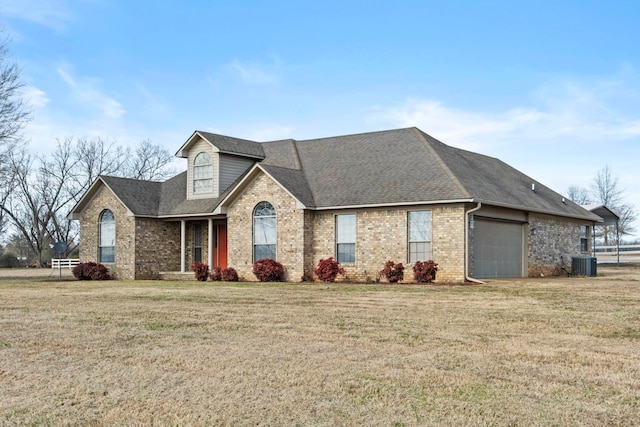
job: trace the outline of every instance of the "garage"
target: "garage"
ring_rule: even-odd
[[[517,222],[482,219],[476,217],[474,227],[473,262],[475,278],[498,278],[523,277],[523,235],[524,223]]]

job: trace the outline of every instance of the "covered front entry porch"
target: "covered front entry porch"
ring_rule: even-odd
[[[227,227],[226,218],[199,218],[195,219],[180,219],[180,270],[176,271],[160,272],[161,279],[182,279],[191,278],[193,274],[191,266],[195,262],[199,262],[206,263],[211,268],[228,268],[227,247]]]

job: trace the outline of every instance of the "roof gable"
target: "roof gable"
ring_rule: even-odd
[[[216,134],[200,131],[195,131],[176,153],[176,157],[188,158],[188,152],[192,145],[201,139],[212,145],[217,152],[245,157],[255,158],[261,160],[265,157],[263,148],[260,143],[253,141]]]

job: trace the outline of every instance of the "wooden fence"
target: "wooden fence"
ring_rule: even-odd
[[[80,259],[61,259],[53,258],[52,257],[51,262],[52,269],[68,268],[70,269],[76,266],[80,263]]]

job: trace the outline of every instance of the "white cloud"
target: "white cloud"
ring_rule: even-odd
[[[465,110],[447,106],[440,101],[427,99],[408,99],[400,105],[376,108],[370,117],[370,121],[387,123],[393,127],[416,126],[448,143],[471,149],[500,145],[508,141],[538,141],[537,144],[553,144],[559,141],[568,141],[592,144],[615,140],[619,141],[640,138],[640,117],[631,115],[627,111],[640,111],[636,105],[629,109],[628,93],[636,89],[622,81],[607,80],[594,84],[567,82],[552,82],[536,90],[529,106],[518,106],[504,111],[489,113],[481,111]]]
[[[236,59],[225,66],[230,69],[243,80],[242,81],[248,84],[259,85],[273,85],[278,83],[279,79],[279,74],[277,62],[272,65],[245,64]]]
[[[21,88],[22,98],[26,101],[28,105],[36,109],[44,108],[50,101],[45,92],[38,88],[33,86],[26,86]]]
[[[84,78],[75,78],[69,70],[67,66],[62,66],[57,69],[58,74],[71,90],[71,94],[72,98],[84,105],[96,109],[108,118],[117,119],[121,118],[126,112],[121,103],[109,96],[103,93],[100,87],[100,79]]]
[[[72,14],[67,6],[66,1],[62,0],[3,0],[0,6],[0,14],[6,16],[32,22],[57,30],[65,29],[68,22],[72,20]]]

